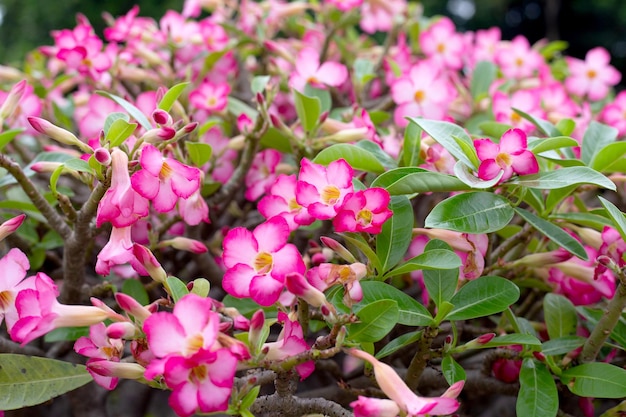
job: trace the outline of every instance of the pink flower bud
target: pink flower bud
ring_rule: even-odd
[[[143,378],[145,370],[145,368],[137,363],[115,362],[104,360],[92,361],[87,365],[90,370],[97,374],[104,376],[138,380]]]
[[[171,115],[167,112],[161,109],[157,109],[152,112],[152,117],[155,122],[156,123],[160,125],[171,125],[173,122]]]
[[[151,251],[147,248],[139,244],[135,243],[133,246],[133,254],[146,270],[152,279],[158,282],[164,283],[167,277],[167,274],[155,257]]]
[[[324,123],[327,119],[329,115],[329,113],[328,111],[323,111],[319,117],[319,122],[320,124]]]
[[[348,251],[349,250],[335,240],[326,236],[322,236],[320,239],[324,245],[325,245],[329,248],[334,251],[340,256],[348,262],[353,263],[357,262],[356,258]]]
[[[0,225],[0,241],[4,240],[7,236],[11,234],[17,230],[23,222],[26,217],[24,213],[8,220],[4,222]]]
[[[257,92],[256,95],[256,100],[258,104],[262,106],[265,102],[265,99],[263,95],[259,92]]]
[[[160,242],[158,246],[161,248],[165,247],[170,246],[176,249],[183,250],[198,254],[204,253],[208,251],[207,247],[202,243],[196,240],[188,238],[182,237],[175,237],[175,238],[167,240]]]
[[[140,139],[148,143],[159,143],[165,140],[168,140],[174,138],[176,134],[176,130],[172,128],[167,126],[162,127],[148,130]]]
[[[302,274],[293,272],[285,276],[285,283],[288,290],[295,295],[301,298],[314,307],[319,307],[325,304],[326,298],[324,294],[309,283]]]
[[[183,127],[184,134],[185,133],[190,133],[194,131],[197,127],[198,126],[198,122],[192,122],[187,124]]]
[[[544,354],[542,352],[534,351],[532,353],[534,357],[538,360],[542,362],[545,362],[546,358]]]
[[[106,333],[109,338],[118,339],[132,339],[137,333],[137,329],[133,323],[126,321],[124,322],[118,322],[110,324],[106,329]]]
[[[61,128],[44,119],[32,116],[27,118],[31,125],[36,131],[49,137],[63,144],[77,147],[86,153],[92,154],[94,150],[88,145],[80,140],[72,133],[67,130]]]
[[[27,84],[26,80],[22,80],[14,85],[11,89],[6,98],[0,107],[0,121],[9,117],[15,110],[24,93]]]
[[[54,171],[63,164],[59,162],[45,161],[40,161],[33,163],[30,167],[34,172],[41,173],[50,173]]]
[[[486,333],[488,334],[484,334],[475,339],[476,343],[480,345],[483,345],[491,341],[496,335],[495,333]]]
[[[143,306],[130,296],[119,292],[115,294],[115,298],[118,305],[126,312],[135,318],[139,323],[143,323],[152,314],[147,308]]]
[[[96,161],[100,164],[104,166],[108,166],[111,164],[112,158],[110,152],[105,148],[101,147],[94,150],[94,157]]]

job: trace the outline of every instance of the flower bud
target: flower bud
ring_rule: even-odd
[[[115,298],[118,305],[126,312],[135,318],[140,325],[152,314],[147,308],[143,306],[130,296],[119,292],[115,293]]]
[[[90,146],[80,140],[72,133],[64,129],[59,127],[44,119],[32,116],[27,118],[32,127],[38,132],[44,134],[62,144],[78,147],[82,151],[91,155],[94,151]]]
[[[167,274],[155,257],[151,251],[146,247],[136,243],[133,246],[133,254],[146,270],[152,279],[157,282],[164,283],[167,277]]]
[[[313,307],[319,307],[326,303],[326,299],[325,294],[312,286],[305,278],[302,274],[295,272],[286,275],[285,279],[285,283],[288,290],[295,295],[304,300]]]
[[[22,80],[14,85],[9,92],[6,98],[0,107],[0,121],[9,117],[16,109],[25,91],[27,83],[26,80]]]
[[[320,239],[324,245],[325,245],[329,248],[334,251],[345,260],[348,262],[353,263],[357,262],[356,258],[350,253],[350,251],[334,239],[325,236],[321,236]]]
[[[157,109],[153,111],[152,115],[152,119],[159,125],[171,125],[173,122],[172,118],[170,114],[164,110],[160,109]]]
[[[199,241],[193,239],[182,237],[177,237],[167,240],[161,241],[158,245],[159,248],[170,246],[176,249],[183,250],[198,254],[204,253],[208,251],[208,248],[204,244]]]
[[[162,127],[148,130],[140,139],[148,143],[157,144],[163,141],[168,140],[174,138],[176,134],[176,130],[168,126],[164,126]]]
[[[109,338],[118,339],[132,339],[136,336],[137,332],[137,328],[133,323],[126,321],[122,322],[116,322],[109,325],[106,329],[106,333]]]
[[[110,165],[112,160],[110,152],[105,148],[101,147],[94,150],[94,157],[97,162],[101,165],[104,166],[108,166]]]
[[[87,367],[96,374],[108,377],[113,377],[138,380],[142,379],[144,375],[145,369],[144,367],[136,363],[115,362],[104,360],[97,360],[89,363]]]
[[[8,220],[4,222],[0,225],[0,241],[4,240],[8,236],[17,230],[21,225],[26,217],[24,213]]]

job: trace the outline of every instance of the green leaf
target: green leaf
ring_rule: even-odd
[[[607,173],[622,172],[626,172],[626,158],[623,157],[626,153],[626,142],[622,141],[618,142],[610,143],[596,152],[592,160],[589,164],[590,167],[600,172]]]
[[[575,334],[578,322],[576,310],[571,301],[561,295],[552,293],[548,293],[544,298],[543,306],[544,308],[544,314],[548,335],[552,339],[568,336]]]
[[[576,147],[580,144],[574,139],[570,137],[566,136],[557,136],[559,137],[543,138],[534,140],[528,142],[528,147],[535,155],[545,152],[562,148],[571,147]]]
[[[56,195],[58,194],[56,185],[59,179],[65,168],[64,165],[59,165],[59,166],[55,168],[51,175],[50,180],[50,188],[53,194]]]
[[[442,249],[435,249],[421,254],[410,259],[384,274],[384,280],[390,277],[405,274],[417,270],[456,270],[452,272],[458,275],[458,268],[462,265],[459,257],[453,251]]]
[[[443,357],[441,365],[443,375],[447,382],[451,385],[457,382],[466,380],[466,373],[461,365],[456,362],[452,356],[448,355]]]
[[[579,336],[567,336],[553,339],[547,341],[542,344],[542,353],[550,356],[566,354],[584,345],[586,338]]]
[[[484,348],[493,348],[498,347],[515,345],[534,346],[541,346],[541,341],[534,336],[530,334],[505,334],[507,335],[498,336],[494,338],[490,341],[479,347]]]
[[[579,241],[574,238],[562,229],[548,221],[543,219],[524,209],[516,207],[514,209],[517,214],[525,220],[537,230],[564,249],[583,260],[588,260],[588,256],[584,248]]]
[[[193,286],[192,285],[191,293],[197,294],[198,295],[202,297],[207,297],[209,293],[210,289],[210,283],[207,279],[203,278],[197,278],[192,282]]]
[[[492,84],[497,74],[497,68],[494,63],[486,61],[479,61],[476,65],[472,73],[472,78],[470,84],[470,93],[475,102],[479,101],[487,95],[490,87]]]
[[[45,334],[44,339],[45,343],[52,343],[62,341],[75,341],[81,337],[86,336],[84,337],[89,337],[89,327],[86,326],[82,327],[65,327],[57,328]]]
[[[600,417],[623,417],[626,413],[626,400],[625,400],[621,402],[616,406],[609,409],[602,414],[601,413]]]
[[[136,106],[124,99],[120,97],[103,90],[97,90],[96,94],[106,97],[112,100],[121,106],[134,119],[146,130],[152,129],[152,125],[148,119]]]
[[[355,145],[349,144],[334,144],[324,149],[318,153],[313,162],[324,165],[328,165],[330,163],[339,159],[345,159],[352,168],[363,171],[377,173],[381,173],[385,171],[384,167],[372,153]]]
[[[552,376],[544,364],[538,362],[530,358],[524,358],[520,372],[520,389],[516,405],[516,410],[517,416],[532,417],[552,417],[556,416],[559,408],[559,400],[557,388]]]
[[[570,136],[573,132],[576,126],[576,124],[573,120],[568,118],[564,118],[559,120],[556,125],[557,128],[563,135]]]
[[[169,112],[173,105],[184,90],[191,82],[182,82],[175,85],[168,89],[159,103],[158,108],[167,112]]]
[[[291,144],[287,135],[280,130],[272,126],[268,128],[261,138],[260,143],[262,147],[275,149],[283,153],[291,153],[293,152]]]
[[[110,130],[110,129],[114,122],[120,119],[128,122],[130,120],[130,116],[128,114],[120,112],[113,112],[108,115],[105,120],[104,124],[103,129],[105,136],[107,135]]]
[[[604,226],[614,226],[614,224],[608,219],[602,216],[596,214],[588,213],[573,213],[555,213],[550,216],[550,219],[560,220],[564,220],[568,222],[585,226],[593,228],[597,230],[602,230]]]
[[[507,225],[513,217],[514,211],[507,200],[501,196],[486,192],[469,192],[448,198],[439,203],[430,213],[425,220],[425,227],[434,228],[441,228],[461,232],[478,234],[498,231]]]
[[[543,119],[537,118],[532,115],[526,113],[521,110],[514,108],[511,109],[525,119],[529,121],[535,125],[540,132],[549,137],[553,137],[562,136],[562,133],[551,123]]]
[[[296,111],[299,119],[305,132],[309,132],[313,130],[318,123],[321,112],[321,100],[316,97],[309,97],[294,89],[293,90]]]
[[[4,411],[18,409],[42,403],[48,400],[80,387],[92,381],[92,377],[86,370],[85,366],[57,360],[39,357],[14,354],[0,354],[0,395],[0,409]]]
[[[240,405],[240,411],[242,410],[246,410],[250,408],[258,396],[260,391],[261,387],[260,385],[255,385],[257,386],[252,387],[248,393],[242,398]],[[251,413],[249,414],[253,417],[254,417]]]
[[[409,121],[416,124],[428,134],[436,141],[442,145],[446,150],[458,160],[462,161],[466,165],[474,169],[478,167],[476,163],[477,159],[475,152],[470,156],[466,155],[463,148],[459,144],[457,140],[464,142],[473,150],[473,141],[465,131],[460,127],[452,123],[418,118],[414,118],[408,117]]]
[[[402,291],[388,284],[378,281],[361,281],[361,285],[363,293],[363,299],[352,307],[353,311],[357,312],[365,306],[379,300],[393,300],[397,302],[399,311],[398,323],[410,326],[426,326],[433,323],[433,318],[425,307],[416,300]],[[344,288],[338,285],[337,290],[329,292],[328,298],[339,310],[346,313],[350,312],[350,309],[344,305],[342,301],[344,293]]]
[[[421,339],[423,331],[415,331],[404,334],[394,339],[385,345],[375,356],[377,359],[381,359],[394,353],[401,349],[414,343]]]
[[[434,301],[437,307],[441,308],[444,302],[450,302],[457,288],[459,276],[459,269],[461,265],[459,257],[459,265],[453,269],[427,270],[423,270],[423,279],[430,298]],[[430,241],[425,245],[424,254],[437,253],[443,250],[451,253],[451,248],[445,242],[435,239]]]
[[[475,176],[473,172],[471,172],[469,167],[468,167],[460,161],[457,161],[454,167],[454,172],[457,178],[473,189],[485,189],[490,188],[496,185],[500,180],[504,174],[504,170],[500,170],[499,174],[495,177],[489,181],[485,181]]]
[[[307,83],[304,89],[304,94],[309,97],[314,98],[318,98],[320,101],[320,108],[321,112],[330,112],[332,105],[332,99],[329,91],[325,89],[321,89],[313,87]]]
[[[181,298],[189,293],[186,285],[181,280],[177,278],[169,275],[166,279],[165,286],[168,291],[174,302],[178,302]]]
[[[137,127],[137,123],[130,123],[123,119],[116,119],[112,124],[106,135],[105,134],[105,138],[109,143],[111,148],[119,146],[128,138],[134,133]]]
[[[264,92],[267,85],[271,78],[269,75],[260,75],[253,77],[253,78],[251,82],[251,91],[253,94],[262,93]]]
[[[251,119],[255,121],[258,115],[257,109],[256,110],[237,98],[230,96],[227,99],[228,105],[227,103],[227,108],[230,113],[237,117],[244,113]]]
[[[614,204],[600,196],[598,198],[603,206],[604,206],[609,216],[613,221],[615,228],[619,232],[622,239],[626,241],[626,220],[624,217],[624,213],[615,206]]]
[[[516,177],[504,184],[509,185],[520,185],[526,187],[538,189],[555,189],[567,187],[574,185],[589,184],[595,185],[615,191],[616,187],[615,184],[605,176],[598,172],[590,168],[581,166],[575,167],[567,167],[551,171],[535,174]]]
[[[92,168],[87,161],[79,158],[73,158],[64,162],[65,169],[66,168],[74,171],[88,173],[94,173]]]
[[[596,362],[583,364],[566,370],[561,374],[561,381],[576,395],[584,397],[605,398],[622,398],[626,397],[626,370],[606,363]]]
[[[484,133],[482,134],[495,138],[500,138],[508,130],[513,127],[510,125],[493,121],[486,121],[478,124],[478,128]]]
[[[140,304],[145,306],[149,304],[150,300],[147,292],[143,284],[139,280],[135,279],[128,279],[123,282],[121,291],[125,294],[130,296],[136,300]]]
[[[185,145],[192,162],[196,167],[201,167],[209,161],[212,155],[212,148],[209,144],[201,142],[192,142],[186,141]]]
[[[0,151],[2,151],[6,145],[10,143],[15,137],[26,130],[25,128],[17,128],[13,129],[10,129],[0,133]]]
[[[402,152],[402,164],[407,167],[417,166],[420,158],[421,129],[415,124],[409,123],[405,128]]]
[[[369,304],[358,311],[357,316],[360,322],[348,325],[348,330],[349,338],[358,342],[375,342],[380,340],[388,334],[395,326],[398,323],[399,313],[398,303],[393,300],[379,300]]]
[[[412,230],[414,219],[413,209],[410,202],[406,196],[392,196],[389,208],[393,211],[392,217],[386,221],[383,225],[381,233],[376,236],[376,253],[382,267],[382,271],[379,271],[379,276],[395,266],[404,256],[412,239]]]
[[[592,162],[598,152],[617,139],[618,131],[616,128],[602,124],[592,120],[589,124],[583,136],[581,151],[581,160],[589,166],[592,166]]]
[[[365,84],[374,78],[375,78],[374,63],[369,60],[361,58],[357,58],[354,62],[354,76],[358,84]]]
[[[367,151],[373,155],[382,164],[385,169],[392,169],[397,168],[397,161],[388,154],[376,143],[369,140],[360,140],[354,145]]]
[[[513,283],[503,278],[496,276],[483,276],[471,281],[466,284],[454,295],[450,301],[454,306],[452,312],[448,315],[447,319],[451,320],[465,320],[492,315],[503,311],[518,300],[520,293],[519,288]]]
[[[358,248],[367,258],[372,264],[378,273],[382,273],[382,265],[379,260],[375,253],[369,244],[360,234],[352,233],[343,233],[342,236],[350,243]]]
[[[403,167],[390,170],[382,174],[373,181],[371,186],[386,188],[391,195],[408,195],[417,193],[434,192],[445,192],[469,190],[469,186],[454,176],[437,172],[429,171],[421,168],[413,167]]]

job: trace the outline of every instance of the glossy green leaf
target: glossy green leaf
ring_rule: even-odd
[[[526,113],[519,109],[512,108],[513,111],[532,123],[537,127],[540,132],[549,137],[553,137],[562,136],[562,133],[551,123],[547,121]]]
[[[472,73],[472,78],[470,84],[470,93],[475,102],[480,100],[486,96],[497,74],[497,67],[494,63],[487,61],[479,61],[476,65]]]
[[[504,174],[504,170],[500,170],[499,174],[491,180],[485,181],[479,178],[464,164],[459,160],[454,167],[454,172],[457,178],[473,189],[485,189],[490,188],[496,185],[500,180]]]
[[[135,279],[128,279],[124,281],[122,287],[121,292],[132,297],[140,304],[145,306],[149,304],[150,302],[149,296],[143,284],[139,280]]]
[[[466,380],[466,373],[462,366],[456,362],[452,356],[448,355],[443,357],[441,365],[443,375],[447,382],[451,385],[457,382]]]
[[[349,144],[334,144],[322,150],[313,160],[313,162],[324,165],[328,165],[330,163],[339,159],[345,159],[352,168],[363,171],[377,173],[381,173],[385,171],[384,167],[372,153],[355,145]]]
[[[612,190],[616,189],[615,184],[605,176],[598,172],[588,167],[579,166],[577,167],[567,167],[551,171],[543,172],[536,174],[521,176],[515,178],[504,184],[511,185],[520,185],[526,187],[540,189],[555,189],[577,185],[588,184],[595,185]]]
[[[318,123],[321,112],[321,102],[319,98],[315,97],[309,97],[294,89],[293,91],[296,111],[303,128],[307,132],[313,130]]]
[[[431,251],[425,252],[410,259],[402,263],[397,267],[384,274],[384,279],[395,276],[418,270],[443,270],[458,269],[461,265],[460,258],[453,251],[441,249],[437,249]],[[458,276],[458,271],[452,271],[457,273]]]
[[[417,193],[434,192],[445,192],[469,190],[471,188],[454,176],[437,172],[428,171],[421,168],[413,167],[403,167],[390,170],[382,174],[373,181],[371,186],[386,188],[391,195],[408,195]]]
[[[578,213],[572,212],[570,213],[555,213],[550,216],[550,219],[560,220],[564,220],[568,222],[584,226],[593,228],[597,230],[602,230],[604,226],[613,226],[613,224],[610,220],[605,217],[596,214],[590,213]]]
[[[584,248],[581,243],[559,227],[546,220],[543,219],[524,209],[516,207],[514,211],[538,231],[569,252],[583,260],[588,260],[588,256]]]
[[[543,209],[542,213],[549,213],[553,211],[555,207],[556,207],[574,192],[578,188],[578,184],[566,187],[549,190],[548,194],[546,198],[544,210]],[[534,189],[538,192],[539,190]],[[528,190],[533,190],[532,188]]]
[[[406,167],[418,166],[420,156],[421,130],[416,124],[410,123],[405,128],[402,152],[402,165]]]
[[[62,341],[75,341],[81,337],[89,337],[89,327],[85,326],[83,327],[65,327],[57,328],[45,334],[44,339],[45,343],[52,343]]]
[[[227,99],[227,108],[230,113],[237,117],[242,114],[246,114],[250,119],[255,120],[258,115],[258,111],[250,106],[244,102],[234,97],[230,96]]]
[[[512,128],[510,125],[493,121],[484,121],[479,124],[478,127],[481,130],[483,134],[493,138],[500,138],[508,130]]]
[[[544,364],[529,358],[524,358],[520,372],[520,389],[516,404],[516,410],[517,416],[532,417],[552,417],[556,416],[559,408],[559,399],[556,384],[551,374]]]
[[[514,211],[506,199],[498,195],[487,192],[470,192],[453,196],[442,201],[432,210],[425,220],[425,226],[431,228],[441,228],[461,232],[478,234],[498,231],[507,225],[513,217]]]
[[[382,265],[379,260],[374,251],[369,244],[361,235],[354,233],[343,233],[342,236],[350,243],[358,248],[367,258],[372,264],[378,273],[382,273]]]
[[[410,202],[406,196],[392,196],[390,204],[390,208],[393,212],[392,217],[386,221],[383,225],[381,233],[376,236],[376,254],[382,266],[379,276],[395,266],[404,256],[412,239],[412,230],[414,219],[413,209]]]
[[[560,294],[548,293],[544,298],[543,306],[544,308],[544,314],[548,335],[552,339],[568,336],[575,334],[578,322],[576,310],[572,302]]]
[[[423,277],[424,283],[430,297],[440,309],[444,302],[449,302],[452,298],[457,288],[459,276],[459,269],[461,265],[459,257],[459,265],[453,269],[423,270]],[[451,247],[446,243],[437,239],[432,239],[425,245],[424,254],[437,253],[443,250],[451,253]]]
[[[586,338],[579,336],[567,336],[553,339],[547,341],[542,344],[542,348],[541,350],[544,355],[548,355],[550,356],[566,354],[582,346],[585,342]]]
[[[538,154],[552,150],[569,147],[576,147],[580,144],[574,139],[570,137],[564,136],[556,136],[558,137],[544,138],[538,139],[528,142],[528,147],[534,154]]]
[[[584,397],[607,398],[622,398],[626,397],[626,369],[621,368],[610,364],[598,362],[587,363],[565,370],[561,375],[561,381],[576,395]]]
[[[111,148],[119,146],[134,133],[137,127],[137,123],[130,123],[123,119],[116,119],[112,124],[108,132],[105,136],[105,138],[109,143]]]
[[[583,136],[581,151],[581,160],[589,166],[593,165],[592,161],[599,152],[608,145],[612,143],[617,139],[618,131],[616,128],[606,125],[600,123],[592,120],[589,124]]]
[[[262,93],[264,92],[267,85],[271,78],[269,75],[257,75],[259,76],[254,76],[251,82],[251,91],[253,94]]]
[[[622,239],[626,241],[626,219],[623,212],[618,208],[614,204],[600,196],[598,198],[603,206],[604,206],[609,216],[613,220],[616,230],[619,232]]]
[[[536,337],[530,334],[524,334],[517,333],[513,334],[508,334],[495,337],[490,341],[481,346],[483,348],[491,348],[507,346],[516,345],[521,345],[535,347],[541,346],[540,340]]]
[[[207,279],[203,278],[196,278],[192,283],[191,293],[197,294],[198,295],[202,297],[207,297],[209,293],[210,289],[210,283]]]
[[[288,136],[280,130],[274,127],[269,127],[262,137],[260,142],[262,147],[275,149],[281,152],[285,153],[289,153],[293,152],[291,143]]]
[[[385,170],[397,168],[397,161],[388,154],[376,143],[369,140],[361,140],[354,145],[359,148],[363,149],[372,154],[383,166]]]
[[[556,125],[557,129],[564,135],[566,136],[570,136],[573,132],[576,126],[576,124],[573,119],[565,118],[559,120]]]
[[[385,345],[375,356],[377,359],[381,359],[394,353],[401,349],[414,343],[421,339],[423,331],[415,331],[404,334],[394,339]]]
[[[520,293],[519,289],[513,282],[497,276],[483,276],[469,282],[459,289],[450,301],[455,307],[446,319],[452,320],[465,320],[492,315],[503,311],[518,300]]]
[[[70,391],[80,387],[90,382],[92,378],[84,366],[47,358],[13,354],[0,354],[0,406],[0,410],[15,410],[42,403]]]
[[[10,143],[15,137],[26,130],[25,128],[17,128],[13,129],[10,129],[0,133],[0,151],[2,151],[6,145]]]
[[[477,158],[475,153],[471,156],[466,155],[463,148],[459,144],[457,140],[463,141],[473,149],[473,142],[464,129],[452,123],[447,122],[408,117],[409,121],[416,124],[428,134],[436,141],[442,145],[450,154],[467,165],[472,168],[477,169]]]
[[[348,325],[348,337],[353,340],[359,342],[374,342],[378,341],[387,335],[395,326],[398,323],[399,313],[398,303],[393,300],[386,300],[382,299],[367,305],[361,309],[357,314],[359,322]]]
[[[58,194],[57,188],[57,184],[59,179],[65,168],[64,165],[58,165],[54,170],[51,175],[50,180],[50,189],[55,196]]]
[[[130,116],[126,113],[118,112],[113,112],[108,115],[105,120],[104,124],[103,129],[105,136],[108,135],[109,130],[110,132],[111,127],[115,121],[120,120],[120,119],[127,122],[130,120]]]
[[[186,285],[181,280],[177,278],[169,275],[166,279],[165,286],[168,291],[174,302],[178,302],[181,298],[189,293]]]
[[[124,99],[120,97],[103,90],[97,90],[96,94],[106,97],[112,100],[122,107],[134,119],[146,130],[150,130],[152,127],[152,125],[148,119],[136,106]]]
[[[64,162],[65,168],[78,172],[93,173],[93,170],[87,161],[79,158],[73,158]]]
[[[193,164],[197,167],[201,167],[209,161],[212,155],[212,148],[209,144],[201,142],[190,142],[186,141],[185,144],[186,149]]]
[[[610,143],[597,151],[589,164],[590,167],[600,172],[607,173],[622,172],[626,172],[626,142],[621,141],[619,142]]]
[[[386,283],[378,281],[361,281],[363,295],[363,299],[352,307],[353,311],[357,312],[365,306],[379,300],[393,300],[397,302],[399,311],[398,323],[410,326],[426,326],[433,323],[433,318],[425,307],[416,300],[402,291]],[[339,310],[346,313],[350,311],[342,302],[344,291],[343,287],[339,286],[336,290],[329,293],[328,298]]]
[[[158,108],[167,112],[169,112],[173,105],[184,90],[191,82],[182,82],[175,85],[168,89],[168,90],[158,104]]]
[[[332,98],[330,94],[329,90],[325,89],[316,88],[307,83],[304,89],[304,94],[309,97],[319,99],[320,103],[320,108],[321,112],[330,112],[332,105]]]

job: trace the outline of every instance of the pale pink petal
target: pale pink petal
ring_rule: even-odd
[[[292,244],[286,244],[283,248],[273,254],[273,267],[271,273],[274,277],[282,280],[288,273],[295,272],[302,274],[305,272],[305,266],[302,257],[296,247]]]
[[[224,239],[223,244],[224,249],[223,258],[224,265],[228,268],[233,268],[236,264],[240,264],[252,265],[259,251],[257,242],[252,232],[242,227],[238,227],[230,230]]]
[[[307,78],[315,74],[319,67],[319,53],[313,48],[308,47],[301,50],[298,54],[296,60],[296,70],[302,77]]]
[[[284,282],[278,281],[268,274],[264,275],[258,275],[253,278],[250,284],[250,294],[249,296],[261,306],[269,306],[275,303],[278,299],[284,287]]]
[[[304,207],[308,207],[310,205],[316,203],[320,201],[320,194],[317,188],[313,185],[307,182],[303,181],[298,181],[296,187],[296,197],[297,203]]]
[[[415,101],[415,92],[416,90],[412,82],[407,78],[401,78],[394,82],[391,88],[392,97],[394,101],[399,104]]]
[[[232,379],[231,377],[230,387],[217,387],[210,383],[210,380],[204,381],[201,388],[198,392],[198,401],[200,409],[203,413],[212,413],[218,411],[224,411],[228,409],[228,404],[232,391]],[[212,367],[211,372],[212,373],[214,368]]]
[[[340,159],[330,163],[327,168],[327,177],[330,183],[337,185],[340,188],[352,188],[353,169],[344,159]]]
[[[148,144],[141,149],[140,164],[142,168],[147,170],[152,176],[158,177],[161,171],[163,163],[163,157],[160,151],[152,145]]]
[[[281,249],[286,243],[289,238],[290,231],[287,222],[281,217],[275,216],[256,227],[253,233],[255,239],[258,243],[258,251],[261,252],[273,253]]]
[[[152,204],[155,210],[161,213],[166,213],[170,211],[174,208],[179,197],[174,192],[172,188],[171,180],[166,180],[165,182],[161,182],[160,185],[159,191],[156,196],[152,200]]]
[[[334,206],[332,206],[320,203],[315,203],[308,206],[307,210],[310,215],[317,219],[323,220],[327,220],[332,218],[336,215],[336,211]]]
[[[212,383],[219,387],[231,387],[236,370],[237,364],[237,358],[233,355],[229,349],[223,348],[214,352],[216,357],[214,361],[214,365],[210,367],[210,372],[209,376]]]
[[[500,151],[498,144],[496,144],[489,139],[478,139],[473,141],[475,149],[476,149],[478,158],[482,161],[489,159],[495,159]]]
[[[363,193],[366,199],[367,203],[367,208],[373,211],[378,211],[384,208],[388,208],[390,201],[390,196],[389,192],[382,188],[373,187],[375,188],[366,189]]]
[[[178,416],[185,417],[192,416],[198,407],[198,387],[190,382],[186,384],[182,384],[170,394],[169,400],[169,404]]]
[[[301,161],[300,166],[301,166],[298,178],[299,182],[301,181],[306,182],[315,186],[323,186],[327,184],[327,180],[326,171],[325,167],[311,162],[308,159],[304,158]]]
[[[324,62],[319,69],[316,74],[316,78],[321,82],[330,86],[337,87],[344,83],[348,76],[348,72],[345,66],[339,63],[335,62]]]
[[[527,139],[526,135],[522,130],[518,129],[509,129],[501,137],[499,146],[500,152],[505,153],[512,154],[518,152],[527,148]]]
[[[539,167],[536,158],[532,152],[528,151],[524,151],[519,154],[512,157],[512,167],[513,171],[520,175],[526,175],[535,174],[539,172]]]
[[[5,289],[10,289],[14,287],[22,281],[26,274],[26,272],[30,267],[28,259],[25,254],[16,248],[12,248],[3,258],[0,259],[0,271],[2,271],[2,278],[0,281],[0,288]]]
[[[152,314],[144,323],[143,328],[146,335],[151,351],[158,357],[163,357],[171,353],[182,352],[185,348],[185,331],[178,318],[170,313],[162,312]]]
[[[131,181],[133,189],[139,194],[143,197],[150,200],[154,199],[159,192],[160,182],[157,176],[153,176],[146,170],[141,170],[131,175]]]
[[[212,303],[211,298],[201,297],[191,293],[181,298],[175,305],[173,310],[173,314],[178,317],[186,335],[191,335],[202,332],[205,339],[205,345],[210,346],[217,336],[219,324],[219,317],[216,312],[211,311]],[[193,320],[188,320],[189,317],[193,317]]]
[[[225,272],[222,282],[222,286],[225,291],[231,295],[238,298],[250,297],[250,286],[253,279],[256,275],[254,269],[247,265],[241,264],[237,264]]]

